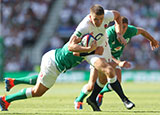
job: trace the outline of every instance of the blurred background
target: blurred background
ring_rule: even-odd
[[[142,27],[148,31],[156,40],[160,41],[160,0],[96,0],[1,0],[0,9],[1,14],[0,15],[0,68],[1,76],[8,76],[8,73],[12,73],[29,71],[30,72],[38,72],[41,59],[42,55],[49,50],[61,47],[67,42],[77,26],[82,19],[89,13],[89,9],[91,5],[96,4],[102,5],[105,9],[114,10],[118,10],[121,14],[129,19],[129,24]],[[149,77],[155,71],[153,77],[159,76],[158,78],[152,78],[156,81],[157,79],[160,81],[160,48],[156,49],[155,51],[151,51],[149,42],[140,35],[133,38],[131,42],[126,47],[123,55],[120,60],[127,60],[132,62],[131,74],[129,80],[133,80],[133,74],[143,76],[141,75],[147,76],[149,71]],[[89,66],[85,61],[82,64],[73,69],[73,71],[84,71],[89,70]],[[137,72],[143,72],[141,73],[134,74]],[[124,73],[125,76],[125,70]]]

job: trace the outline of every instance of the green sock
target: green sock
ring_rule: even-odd
[[[89,94],[85,94],[85,93],[81,91],[79,97],[77,97],[75,101],[78,102],[83,102],[83,99]]]
[[[87,91],[88,84],[87,84],[85,85],[84,85],[80,93],[79,97],[77,97],[75,101],[78,102],[83,102],[84,98],[91,92]]]
[[[31,88],[26,88],[24,89],[23,89],[16,93],[9,95],[8,95],[5,97],[6,101],[10,103],[11,102],[17,100],[26,99],[30,97],[32,97],[31,90]],[[27,95],[28,95],[28,96],[27,97]]]
[[[21,84],[26,84],[35,85],[38,77],[38,75],[33,75],[29,76],[20,78],[15,78],[14,83],[14,85]]]
[[[113,90],[109,89],[108,85],[110,84],[108,82],[101,91],[100,93],[102,96],[105,92],[109,92]]]

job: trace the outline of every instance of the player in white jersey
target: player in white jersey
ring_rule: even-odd
[[[123,100],[128,100],[126,96],[125,96],[119,83],[115,75],[115,72],[111,65],[112,58],[109,45],[108,46],[108,41],[107,36],[105,31],[109,24],[109,22],[114,21],[118,26],[116,27],[117,37],[121,43],[125,45],[127,43],[126,42],[122,36],[121,33],[121,20],[120,15],[117,11],[111,10],[103,10],[103,8],[102,7],[98,5],[93,5],[90,10],[90,14],[86,16],[78,26],[74,34],[77,37],[81,37],[86,34],[88,33],[92,34],[95,38],[97,42],[97,46],[101,46],[102,48],[100,52],[101,54],[103,51],[103,55],[102,56],[98,55],[92,55],[86,56],[86,60],[93,66],[90,71],[90,79],[88,83],[83,87],[79,97],[74,101],[75,107],[75,109],[82,109],[82,105],[83,99],[93,90],[94,86],[96,90],[91,94],[95,95],[93,94],[97,95],[101,90],[103,88],[106,80],[103,80],[107,77],[109,82],[111,83],[114,88],[113,88],[116,92],[122,99]],[[92,96],[92,97],[87,98],[87,103],[91,106],[94,111],[100,111],[100,109],[97,105],[96,101],[96,97]],[[135,105],[132,103],[128,103],[130,104],[133,106]],[[99,75],[98,79],[97,79],[98,73]]]
[[[81,40],[80,36],[76,36],[76,31],[71,37],[68,43],[61,48],[54,50],[48,52],[43,56],[41,64],[41,68],[36,85],[32,88],[25,88],[20,91],[16,93],[5,96],[1,96],[0,99],[0,106],[2,111],[7,111],[9,106],[11,102],[18,100],[26,99],[28,98],[39,97],[43,95],[50,88],[51,88],[54,83],[55,83],[56,79],[60,73],[69,69],[79,64],[79,62],[83,61],[85,58],[93,67],[94,65],[95,69],[93,69],[93,73],[101,72],[99,73],[103,74],[103,76],[99,78],[106,79],[108,78],[108,81],[111,85],[113,90],[124,98],[126,98],[118,81],[115,75],[115,71],[109,63],[107,63],[106,59],[101,56],[96,54],[83,57],[81,56],[76,56],[77,54],[75,53],[84,53],[91,52],[99,48],[99,49],[103,49],[103,47],[98,47],[96,41],[93,42],[91,46],[87,47],[80,46],[79,44]],[[102,7],[98,5],[95,5],[91,7],[91,16],[90,18],[92,23],[98,31],[99,26],[100,27],[104,20],[104,11]],[[121,19],[119,13],[115,11],[113,11],[114,14],[114,18],[116,21],[118,29],[117,30],[118,34],[117,36],[123,40],[122,37],[123,38],[121,34]],[[104,43],[102,42],[104,41],[100,42],[103,35],[102,34],[100,38],[97,37],[98,45],[100,46]],[[88,99],[88,102],[93,108],[94,104],[93,102],[92,104],[92,100]],[[96,82],[99,84],[95,87],[99,87],[101,84],[101,82]],[[98,108],[94,108],[97,111],[101,110]]]

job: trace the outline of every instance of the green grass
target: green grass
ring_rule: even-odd
[[[120,99],[118,97],[114,92],[107,93],[104,95],[104,99],[103,104],[101,108],[103,112],[93,112],[91,108],[87,105],[86,100],[84,100],[83,109],[84,110],[76,110],[74,109],[74,105],[73,103],[76,96],[78,96],[82,87],[85,83],[81,83],[56,83],[43,97],[37,98],[28,99],[26,100],[16,101],[10,104],[9,111],[1,112],[0,110],[0,115],[4,115],[2,114],[8,115],[12,114],[17,115],[25,114],[34,115],[40,115],[38,114],[45,115],[51,114],[56,115],[73,115],[71,114],[78,115],[109,115],[160,115],[160,83],[123,83],[123,87],[127,96],[136,104],[135,108],[131,110],[127,110],[124,106]],[[0,95],[9,94],[11,94],[18,91],[22,88],[27,87],[31,87],[28,85],[19,85],[15,87],[8,93],[5,92],[3,83],[1,83],[0,86]]]

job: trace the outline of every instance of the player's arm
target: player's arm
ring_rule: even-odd
[[[114,15],[115,26],[115,30],[117,34],[117,38],[118,40],[121,44],[126,45],[127,43],[125,39],[123,38],[122,31],[122,22],[120,13],[118,11],[112,10],[112,11]]]
[[[85,53],[73,52],[73,55],[78,56],[85,56],[95,54],[102,55],[104,50],[105,49],[101,46],[98,46],[95,50],[90,53]]]
[[[69,41],[68,48],[69,51],[76,52],[84,53],[85,52],[90,52],[96,49],[97,46],[96,41],[93,42],[91,46],[85,47],[78,44],[79,43],[81,42],[81,38],[80,38],[73,34],[70,39]]]
[[[113,56],[112,55],[113,64],[112,62],[113,67],[119,66],[122,67],[126,68],[130,68],[131,66],[130,62],[126,61],[122,61],[118,60]]]
[[[159,42],[152,37],[146,30],[140,27],[136,27],[138,31],[137,30],[137,35],[141,34],[142,35],[147,39],[150,41],[151,49],[154,50],[154,49],[159,47]]]

